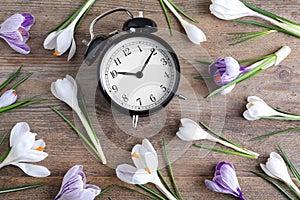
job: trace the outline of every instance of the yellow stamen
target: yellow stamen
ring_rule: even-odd
[[[219,82],[221,80],[221,76],[217,76],[216,75],[215,80]]]
[[[11,93],[15,96],[17,96],[17,92],[15,91],[14,91]]]
[[[149,174],[151,174],[151,172],[149,168],[147,166],[144,170]]]
[[[38,151],[43,151],[45,149],[42,147],[38,147],[34,149]]]
[[[56,51],[52,54],[55,56],[58,56],[59,53],[58,50],[54,50]]]
[[[19,29],[18,31],[21,35],[23,32],[23,30]]]
[[[135,152],[133,152],[132,157],[137,158],[141,163],[142,161],[142,160],[139,155]]]
[[[249,106],[252,107],[256,104],[253,103],[250,103]]]

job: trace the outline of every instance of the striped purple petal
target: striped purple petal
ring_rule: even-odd
[[[34,20],[34,16],[29,13],[24,13],[21,15],[25,18],[24,19],[21,25],[24,29],[29,30],[34,23],[35,19]]]

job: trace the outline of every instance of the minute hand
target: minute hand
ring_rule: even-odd
[[[150,60],[150,59],[155,51],[155,49],[151,49],[151,51],[150,49],[151,53],[146,60],[141,70],[140,71],[140,72],[144,72],[143,71],[147,65]]]

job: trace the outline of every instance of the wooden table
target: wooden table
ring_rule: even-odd
[[[292,50],[291,55],[279,66],[273,67],[237,86],[234,91],[225,97],[218,96],[206,100],[202,98],[208,93],[204,83],[192,78],[199,73],[181,57],[183,74],[196,92],[196,100],[192,98],[185,108],[187,112],[183,114],[178,113],[179,100],[174,100],[167,110],[167,120],[158,134],[148,137],[157,149],[161,149],[163,135],[167,137],[168,142],[174,139],[181,117],[190,117],[196,120],[200,119],[218,129],[226,137],[261,154],[259,160],[254,160],[213,152],[203,151],[191,146],[183,152],[179,149],[172,149],[174,155],[183,155],[172,163],[177,183],[185,199],[234,199],[230,196],[215,193],[207,189],[204,184],[204,179],[212,179],[215,165],[221,161],[229,161],[235,165],[239,181],[245,195],[249,199],[285,199],[285,197],[272,186],[249,172],[250,170],[260,172],[259,163],[265,163],[271,151],[276,151],[275,144],[280,144],[285,150],[297,168],[300,169],[300,150],[298,132],[290,132],[257,142],[248,142],[249,138],[285,128],[299,126],[298,122],[267,120],[260,120],[253,122],[246,121],[242,116],[246,102],[246,97],[250,95],[260,96],[270,104],[284,110],[300,113],[299,98],[299,68],[300,40],[294,37],[277,33],[235,46],[229,46],[231,37],[226,33],[233,32],[261,30],[257,28],[219,20],[209,13],[208,9],[210,1],[190,0],[192,1],[174,1],[185,11],[201,22],[197,25],[206,33],[207,41],[201,45],[213,59],[224,56],[232,56],[238,59],[245,59],[257,57],[272,53],[284,45],[289,45]],[[46,166],[51,172],[51,176],[41,179],[29,177],[16,167],[10,166],[0,169],[0,188],[6,188],[38,183],[44,183],[44,187],[20,192],[0,195],[0,199],[53,199],[59,190],[62,179],[68,169],[77,164],[83,165],[89,183],[98,185],[103,188],[111,184],[127,185],[117,179],[113,165],[103,166],[88,152],[79,138],[66,123],[50,110],[49,106],[54,106],[66,115],[69,119],[73,119],[73,114],[69,107],[52,96],[50,89],[50,83],[69,74],[75,76],[82,62],[86,47],[81,41],[89,38],[88,27],[93,18],[109,9],[121,6],[128,8],[137,15],[138,11],[144,11],[144,15],[155,20],[159,27],[168,28],[158,0],[154,1],[139,0],[107,1],[96,1],[80,27],[76,35],[77,53],[71,61],[67,61],[67,54],[60,57],[53,57],[51,51],[44,50],[42,45],[47,33],[58,25],[82,4],[83,0],[74,1],[70,0],[60,1],[41,0],[20,1],[1,0],[0,5],[0,18],[1,22],[14,13],[31,12],[36,18],[36,22],[30,31],[31,37],[28,42],[32,52],[28,55],[21,55],[11,50],[4,41],[0,41],[0,82],[2,82],[20,65],[25,66],[22,75],[29,72],[34,72],[33,76],[24,84],[18,88],[19,100],[35,95],[49,99],[41,104],[37,104],[1,115],[0,133],[9,132],[16,123],[22,121],[28,122],[33,132],[38,133],[37,138],[43,138],[47,145],[45,150],[50,156],[39,164]],[[136,143],[140,143],[142,138],[127,134],[119,128],[114,120],[108,105],[104,103],[96,107],[98,118],[107,140],[127,153],[128,157],[119,157],[110,149],[106,149],[108,161],[115,163],[123,159],[130,163],[130,150]],[[299,10],[300,2],[296,0],[282,1],[278,0],[268,1],[249,0],[249,2],[289,19],[300,22]],[[106,199],[110,196],[114,199],[143,199],[140,195],[121,189],[115,188],[97,199]],[[105,34],[121,27],[124,21],[124,16],[115,15],[116,20],[107,19],[102,22],[99,33]],[[174,30],[184,32],[172,14],[171,20]],[[168,176],[162,156],[160,160],[164,176]],[[193,113],[195,101],[199,103],[199,113]],[[140,126],[144,126],[150,121],[142,118]],[[190,50],[196,50],[200,47],[190,44]],[[5,150],[8,139],[1,148],[1,153]],[[187,88],[180,88],[181,93]],[[199,58],[195,55],[194,59]]]

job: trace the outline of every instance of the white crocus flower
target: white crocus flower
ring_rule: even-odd
[[[276,179],[280,180],[286,184],[296,193],[299,198],[300,194],[300,190],[299,189],[292,180],[288,172],[287,166],[286,165],[283,159],[279,154],[275,152],[271,152],[270,157],[266,163],[267,164],[260,164],[261,167],[264,172],[269,176]]]
[[[265,101],[260,98],[256,96],[249,96],[247,99],[248,102],[246,106],[247,110],[243,113],[244,118],[250,121],[257,120],[261,118],[265,118],[275,116],[277,116],[285,118],[298,119],[300,120],[300,116],[291,115],[280,112],[269,106]]]
[[[37,165],[29,164],[26,162],[39,162],[45,159],[49,155],[43,151],[45,147],[45,142],[42,140],[35,140],[36,133],[30,132],[30,128],[28,124],[24,122],[21,122],[16,124],[13,128],[11,132],[10,139],[10,150],[7,156],[0,165],[0,169],[1,168],[8,165],[13,165],[18,167],[24,171],[24,172],[30,176],[37,177],[45,177],[50,175],[50,171],[46,167]]]
[[[1,95],[0,100],[0,108],[11,105],[12,104],[17,100],[17,94],[15,90],[11,89],[9,90],[8,90]]]
[[[179,21],[183,27],[187,35],[191,42],[196,43],[194,44],[199,44],[202,42],[206,41],[206,37],[202,30],[195,26],[196,25],[191,24],[184,20],[174,8],[168,1],[169,0],[163,0],[164,2],[171,11],[176,17]]]
[[[106,159],[100,144],[99,140],[94,134],[84,114],[80,108],[78,103],[77,94],[78,90],[76,81],[74,80],[72,76],[68,75],[63,79],[59,79],[51,84],[51,91],[54,96],[60,100],[64,102],[72,108],[77,114],[86,130],[89,137],[97,151],[99,153],[103,164],[107,163]]]
[[[95,1],[96,0],[90,0],[85,3],[85,4],[81,9],[79,13],[67,27],[63,29],[59,29],[52,32],[48,35],[44,41],[43,45],[45,49],[49,49],[50,50],[55,49],[55,50],[53,55],[58,56],[62,55],[63,54],[70,48],[70,50],[68,56],[68,60],[70,60],[74,55],[76,51],[76,45],[74,37],[75,29],[76,25],[80,19],[81,19],[84,14],[92,5]]]
[[[158,159],[157,154],[151,143],[150,143],[148,139],[144,139],[141,144],[135,145],[133,149],[131,154],[135,167],[127,164],[122,164],[117,166],[116,171],[117,177],[121,180],[129,184],[142,184],[151,183],[155,184],[157,188],[171,200],[177,200],[164,186],[159,178],[157,173],[158,167]]]
[[[199,125],[199,124],[192,120],[191,119],[183,118],[181,121],[182,127],[180,127],[178,132],[175,134],[182,140],[187,141],[204,140],[208,140],[210,141],[219,143],[235,150],[246,154],[255,156],[259,157],[259,154],[255,152],[241,148],[233,144],[219,138],[213,135],[202,129]]]

